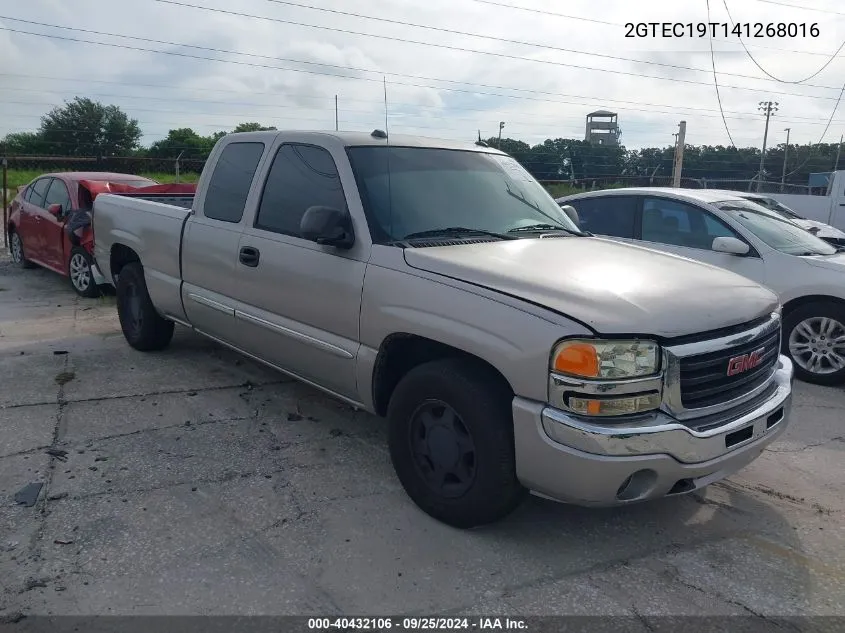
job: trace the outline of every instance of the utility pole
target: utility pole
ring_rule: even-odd
[[[841,151],[841,147],[843,142],[843,136],[841,136],[839,145],[838,146],[836,160],[835,164],[834,171],[837,171],[838,169],[839,160]]]
[[[672,185],[675,189],[680,187],[685,143],[686,121],[680,121],[679,128],[677,135],[673,165],[673,181]]]
[[[790,129],[792,128],[784,128],[787,133],[785,149],[784,154],[782,175],[780,192],[783,193],[785,184],[785,180],[787,167],[787,159],[789,147]]]
[[[338,97],[339,96],[335,95],[335,115],[336,131],[340,130],[339,129],[338,107]]]
[[[770,118],[778,109],[778,103],[770,101],[759,102],[758,109],[766,115],[764,136],[757,186],[758,194],[761,190],[764,171],[764,165],[768,131]]]
[[[503,121],[499,123],[499,128],[497,145],[497,149],[501,149],[501,139],[502,131],[505,126],[505,121],[504,123]]]

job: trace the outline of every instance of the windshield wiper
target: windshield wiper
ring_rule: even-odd
[[[574,235],[584,235],[581,233],[575,232],[570,229],[557,225],[538,223],[514,228],[509,230],[508,233],[531,232],[558,231],[562,231]]]
[[[494,237],[505,240],[511,240],[518,239],[518,237],[511,235],[478,229],[463,227],[447,227],[444,228],[415,232],[404,236],[401,240],[405,240],[432,237],[456,237],[473,235],[482,235]]]

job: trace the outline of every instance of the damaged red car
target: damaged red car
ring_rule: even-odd
[[[93,201],[101,193],[135,196],[164,201],[190,207],[196,187],[192,184],[161,184],[152,180],[129,174],[98,172],[61,172],[41,175],[21,189],[11,204],[8,228],[12,261],[20,267],[29,268],[38,265],[68,277],[76,293],[85,297],[99,296],[102,287],[111,284],[102,275],[94,262],[93,253],[94,240],[92,219]]]

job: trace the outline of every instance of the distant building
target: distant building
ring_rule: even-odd
[[[618,125],[617,117],[617,113],[604,110],[600,110],[588,114],[586,120],[586,126],[585,141],[594,145],[618,145],[621,131]]]

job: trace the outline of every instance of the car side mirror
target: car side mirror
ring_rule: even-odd
[[[62,205],[58,203],[48,205],[47,211],[56,217],[62,216],[63,209]]]
[[[338,248],[349,249],[354,243],[354,236],[349,213],[335,208],[323,206],[312,206],[305,211],[300,223],[300,233],[303,238],[317,243],[317,244],[334,246]]]
[[[740,256],[746,255],[750,252],[750,248],[748,244],[734,237],[718,237],[714,239],[711,247],[713,251]]]
[[[573,206],[569,205],[561,205],[561,208],[568,217],[574,222],[576,226],[580,226],[580,220],[577,211]]]
[[[814,235],[817,235],[820,230],[820,227],[810,227],[806,229],[809,232]]]

